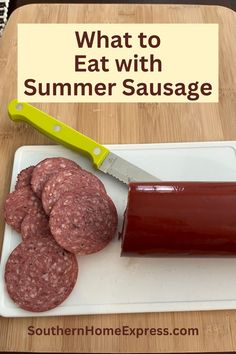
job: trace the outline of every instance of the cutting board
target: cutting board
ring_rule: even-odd
[[[0,291],[2,295],[0,299],[0,315],[11,317],[28,317],[118,313],[140,313],[145,312],[236,309],[236,283],[235,279],[236,257],[218,257],[214,258],[204,257],[179,258],[175,257],[148,258],[144,257],[120,257],[121,249],[121,242],[117,235],[105,249],[93,255],[78,257],[79,271],[78,281],[70,296],[59,306],[52,310],[41,313],[28,312],[21,309],[10,300],[5,288],[4,275],[5,263],[10,253],[21,241],[21,236],[6,224],[0,272]],[[116,154],[165,181],[236,181],[236,142],[227,142],[162,144],[134,144],[108,145],[107,147]],[[14,190],[18,172],[29,166],[34,165],[46,158],[58,156],[68,158],[76,162],[83,168],[96,175],[104,184],[107,192],[114,202],[118,213],[118,233],[122,230],[123,218],[126,206],[128,190],[126,185],[112,177],[96,170],[91,165],[90,160],[61,146],[43,146],[24,146],[17,150],[15,155],[10,190]]]
[[[219,46],[220,64],[219,68],[220,82],[219,103],[211,104],[190,103],[186,104],[78,104],[37,104],[38,107],[102,143],[111,144],[187,142],[193,141],[236,140],[236,48],[235,44],[236,32],[236,14],[227,8],[212,6],[199,6],[135,4],[96,4],[65,4],[61,5],[35,4],[19,8],[13,13],[0,41],[0,139],[1,173],[0,208],[9,190],[14,154],[17,148],[24,145],[51,144],[52,142],[24,124],[15,125],[7,117],[7,104],[11,99],[16,97],[17,45],[16,35],[17,31],[17,23],[85,23],[89,22],[134,23],[170,23],[218,23],[220,40]],[[0,350],[85,352],[143,352],[224,351],[234,350],[236,346],[236,311],[208,311],[206,312],[190,312],[133,314],[59,317],[28,319],[0,319]],[[146,327],[180,327],[199,328],[199,336],[143,336],[138,339],[133,336],[27,336],[27,328],[30,324],[39,327],[58,325],[64,327],[81,327],[85,326],[106,327],[119,327],[123,325]],[[4,224],[1,217],[0,234],[3,238]]]

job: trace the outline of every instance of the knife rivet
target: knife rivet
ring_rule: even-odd
[[[61,130],[61,126],[57,125],[54,125],[53,128],[54,131],[59,132]]]
[[[19,103],[18,104],[17,103],[15,107],[16,109],[17,110],[22,110],[23,108],[23,104]]]
[[[101,149],[99,147],[95,147],[97,148],[94,148],[93,152],[95,155],[99,155],[101,153]]]

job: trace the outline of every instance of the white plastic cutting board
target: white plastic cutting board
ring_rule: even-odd
[[[81,314],[169,311],[203,310],[226,309],[236,309],[236,258],[138,258],[120,257],[120,242],[117,237],[109,246],[99,253],[90,256],[78,257],[79,267],[79,276],[77,284],[69,298],[60,306],[48,312],[38,313],[27,312],[18,308],[10,299],[5,291],[4,280],[4,269],[6,261],[10,253],[20,241],[20,236],[6,225],[5,230],[0,273],[0,315],[12,317],[37,316],[47,316]],[[228,181],[236,181],[236,142],[211,142],[209,143],[161,144],[137,145],[115,145],[107,146],[114,152],[154,174],[163,180]],[[35,164],[46,157],[61,156],[69,158],[77,162],[84,168],[98,175],[104,183],[118,210],[119,218],[119,230],[121,230],[123,214],[126,205],[127,187],[120,182],[93,169],[88,160],[73,152],[60,146],[24,146],[16,151],[13,168],[11,189],[14,188],[16,177],[20,170],[30,165]]]

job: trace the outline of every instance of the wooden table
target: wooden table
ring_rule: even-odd
[[[24,124],[13,124],[7,117],[7,103],[16,96],[16,83],[17,63],[16,56],[17,46],[16,27],[17,23],[81,23],[85,22],[150,23],[219,23],[220,33],[220,102],[216,104],[201,104],[197,103],[181,104],[38,104],[37,106],[66,122],[82,132],[103,143],[137,143],[224,140],[236,140],[236,13],[224,7],[156,5],[46,5],[38,4],[23,7],[16,10],[11,17],[0,42],[0,135],[1,183],[0,196],[1,208],[9,188],[14,151],[21,145],[40,144],[51,144],[52,142]],[[236,311],[215,311],[207,312],[160,313],[62,317],[58,318],[10,319],[0,318],[0,350],[5,351],[116,352],[146,352],[221,351],[236,350]],[[133,337],[65,336],[27,336],[27,328],[30,324],[39,327],[48,327],[58,325],[62,327],[81,327],[85,326],[106,327],[119,327],[123,325],[146,327],[168,327],[172,329],[176,327],[199,327],[199,336],[144,336],[138,339]],[[1,213],[0,238],[3,234],[4,224]]]

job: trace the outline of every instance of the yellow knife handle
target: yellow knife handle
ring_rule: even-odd
[[[14,121],[24,121],[28,123],[42,133],[46,135],[56,141],[66,146],[82,153],[88,154],[97,168],[99,167],[109,152],[108,149],[82,134],[76,130],[70,127],[58,120],[38,109],[27,103],[21,103],[14,99],[9,103],[8,107],[8,111],[10,118]]]

